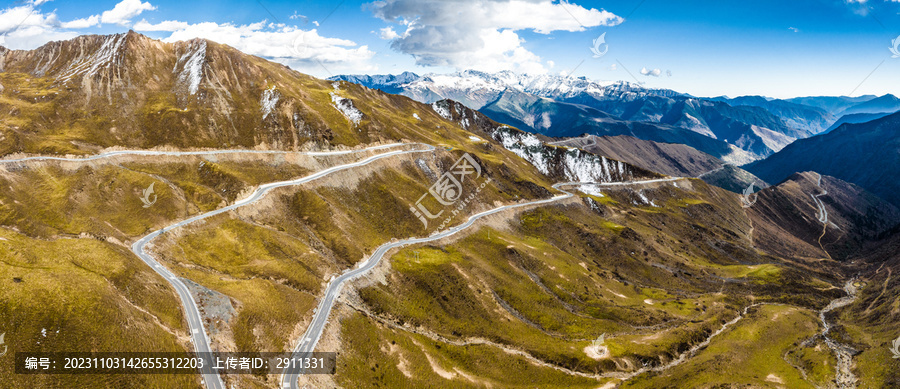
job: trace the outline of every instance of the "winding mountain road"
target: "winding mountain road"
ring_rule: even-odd
[[[145,150],[117,150],[84,157],[67,157],[35,156],[12,159],[0,159],[0,164],[7,163],[15,163],[35,161],[85,162],[120,156],[190,156],[205,155],[228,154],[297,154],[314,156],[341,155],[384,149],[406,145],[405,143],[394,143],[375,146],[366,149],[331,151],[317,151],[303,152],[268,150],[249,150],[235,149],[219,150],[197,151],[167,151]]]
[[[462,224],[433,234],[427,237],[408,239],[384,244],[376,249],[372,255],[362,261],[356,268],[346,271],[329,282],[317,308],[310,324],[293,353],[292,358],[303,358],[309,355],[314,351],[327,323],[331,311],[345,283],[368,272],[377,266],[387,252],[395,248],[438,240],[455,234],[473,225],[478,219],[510,209],[546,204],[570,198],[575,195],[561,188],[565,186],[594,185],[599,186],[618,186],[639,185],[675,181],[685,179],[681,177],[668,178],[639,181],[604,183],[582,182],[570,182],[554,184],[553,188],[565,193],[547,199],[503,206],[482,212],[471,216]],[[282,388],[299,389],[298,379],[302,370],[298,368],[288,368],[283,371],[282,378]]]
[[[724,169],[729,165],[735,166],[734,165],[730,163],[726,163],[718,167],[707,171],[696,176],[695,178],[702,178],[708,175],[716,173],[723,170]]]
[[[816,173],[818,177],[817,182],[817,186],[823,191],[816,195],[810,194],[817,207],[817,213],[816,215],[819,222],[823,223],[823,229],[821,234],[818,238],[817,241],[820,247],[830,259],[831,257],[821,242],[826,233],[828,224],[828,213],[823,202],[818,198],[828,194],[828,192],[822,185],[822,174]]]
[[[819,313],[819,318],[823,326],[821,335],[824,339],[826,344],[834,353],[837,361],[834,381],[839,389],[856,389],[858,380],[852,370],[853,364],[853,356],[857,351],[848,345],[839,342],[829,337],[828,335],[832,327],[828,322],[826,315],[832,311],[846,306],[852,303],[857,299],[859,290],[855,284],[856,279],[852,279],[846,282],[843,289],[847,295],[836,299],[832,301],[824,308]]]
[[[211,347],[200,314],[197,304],[187,287],[181,280],[157,261],[145,251],[145,246],[154,239],[167,231],[248,205],[261,199],[267,193],[273,189],[281,187],[299,185],[325,176],[335,172],[366,165],[380,159],[405,154],[434,151],[435,147],[428,145],[423,145],[425,149],[392,151],[371,156],[360,161],[331,167],[298,179],[278,182],[261,185],[249,196],[229,206],[195,216],[155,231],[145,236],[134,243],[131,249],[137,255],[149,266],[171,283],[182,300],[196,353],[211,353]],[[225,389],[220,377],[212,368],[210,363],[200,370],[205,384],[208,389]],[[358,150],[354,152],[358,152],[383,149],[403,144],[380,146]],[[328,155],[324,153],[315,155]]]
[[[822,179],[822,174],[816,173],[818,177],[817,186],[823,191],[819,194],[815,195],[810,194],[818,208],[817,213],[817,217],[819,221],[827,226],[828,222],[828,213],[825,208],[824,204],[819,198],[819,197],[827,195],[828,191],[821,185]]]
[[[316,156],[339,155],[379,150],[402,146],[423,146],[422,149],[392,151],[371,156],[360,161],[331,167],[298,179],[278,182],[261,185],[247,197],[231,205],[186,219],[153,232],[134,242],[131,249],[140,259],[172,285],[181,300],[196,353],[211,353],[211,348],[197,303],[184,282],[168,269],[155,260],[145,249],[150,242],[167,231],[248,205],[261,199],[267,193],[273,189],[281,187],[299,185],[322,177],[335,172],[366,165],[377,160],[393,156],[411,153],[428,152],[434,150],[433,145],[394,143],[353,150],[314,152],[264,151],[246,150],[224,150],[188,152],[131,150],[115,151],[82,158],[54,157],[41,156],[0,160],[0,164],[5,163],[17,163],[33,161],[49,161],[84,162],[125,155],[152,156],[179,156],[244,153],[265,154],[291,153]],[[204,385],[209,389],[225,389],[224,384],[208,360],[200,370]]]
[[[300,185],[336,172],[366,165],[379,159],[405,154],[434,151],[435,147],[423,144],[394,143],[355,150],[315,152],[300,152],[299,154],[316,156],[339,155],[386,149],[402,146],[423,146],[422,149],[392,151],[371,156],[360,161],[331,167],[298,179],[265,184],[258,187],[253,193],[231,205],[186,219],[152,232],[134,242],[131,249],[138,257],[172,285],[181,300],[196,353],[211,353],[212,349],[196,301],[184,282],[174,273],[155,260],[146,250],[148,244],[165,232],[251,204],[263,198],[269,191],[280,187]],[[375,268],[387,252],[395,248],[438,240],[455,234],[471,226],[481,218],[510,209],[547,204],[570,198],[575,195],[561,188],[565,186],[592,185],[602,187],[641,185],[682,180],[683,176],[637,181],[604,183],[586,182],[568,182],[556,184],[552,187],[564,193],[547,199],[502,206],[470,216],[463,224],[433,234],[427,237],[409,239],[387,243],[377,248],[373,254],[358,264],[356,268],[346,271],[329,282],[310,325],[293,352],[295,359],[313,352],[323,332],[331,311],[345,283],[363,275]],[[182,156],[244,153],[253,154],[286,154],[299,152],[258,150],[162,151],[138,150],[120,150],[84,157],[62,157],[36,156],[13,159],[0,159],[0,164],[40,161],[85,162],[120,156]],[[204,385],[209,389],[225,389],[225,384],[209,362],[200,370]],[[298,388],[299,369],[285,369],[282,376],[282,387]]]

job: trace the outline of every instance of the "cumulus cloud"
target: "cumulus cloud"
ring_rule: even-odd
[[[148,2],[142,2],[138,0],[123,0],[115,5],[113,9],[97,14],[82,18],[66,21],[60,21],[54,11],[45,13],[38,8],[50,0],[31,0],[21,5],[0,10],[0,45],[12,49],[33,49],[50,41],[71,39],[81,34],[75,30],[90,28],[105,23],[111,23],[125,25],[130,24],[130,19],[146,10],[152,10],[156,8]]]
[[[541,34],[547,34],[557,31],[582,31],[587,28],[599,26],[613,26],[623,22],[622,18],[604,10],[588,9],[575,4],[545,0],[462,0],[454,1],[432,0],[383,0],[367,4],[374,15],[385,21],[406,27],[403,33],[390,33],[382,30],[382,37],[391,40],[391,49],[414,56],[417,65],[430,66],[448,66],[460,69],[474,69],[486,71],[511,70],[534,73],[546,72],[540,57],[526,49],[517,31],[526,30]]]
[[[380,36],[382,39],[389,40],[396,39],[402,37],[390,26],[383,28],[380,29]]]
[[[0,45],[12,49],[32,49],[52,40],[60,40],[71,39],[79,34],[75,32],[60,30],[61,24],[54,12],[43,13],[35,8],[45,1],[33,1],[20,6],[7,8],[0,11]]]
[[[661,73],[661,69],[649,69],[645,67],[640,70],[640,74],[647,76],[659,77]]]
[[[113,9],[105,11],[101,14],[100,19],[101,23],[109,23],[123,25],[129,24],[131,19],[145,11],[154,10],[157,8],[148,2],[142,2],[139,0],[122,0],[121,2],[117,3]]]
[[[136,31],[168,31],[170,32],[185,29],[189,27],[189,23],[179,21],[171,20],[167,20],[156,24],[152,24],[148,22],[144,19],[136,23],[132,28]]]
[[[87,28],[100,24],[99,15],[93,15],[86,18],[77,19],[67,22],[63,22],[59,25],[63,28],[72,29],[80,29]]]
[[[170,42],[195,38],[203,38],[229,45],[246,53],[267,58],[304,72],[322,74],[323,69],[331,72],[370,71],[376,68],[368,61],[374,56],[374,52],[349,40],[325,37],[318,34],[317,29],[303,30],[295,26],[262,22],[243,25],[209,22],[192,24],[182,21],[170,20],[154,23],[142,19],[131,27],[137,31],[146,32],[150,31],[171,33],[164,40]],[[156,9],[151,3],[138,0],[122,0],[112,9],[95,15],[63,22],[59,20],[54,12],[44,13],[37,7],[47,0],[33,0],[19,6],[0,9],[0,45],[12,49],[33,49],[52,40],[68,40],[80,35],[79,29],[84,29],[105,23],[130,24],[130,20],[144,11]],[[301,14],[296,19],[304,19]]]
[[[368,62],[375,54],[365,46],[360,46],[349,40],[320,36],[316,29],[306,30],[280,24],[261,22],[244,25],[225,23],[205,22],[193,24],[179,21],[165,21],[154,25],[142,20],[134,25],[135,31],[170,31],[171,33],[164,41],[171,42],[202,38],[229,45],[245,53],[267,58],[304,72],[321,72],[323,65],[330,73],[346,70],[361,70],[365,71],[374,69]]]

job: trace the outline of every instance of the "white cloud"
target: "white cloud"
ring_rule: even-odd
[[[793,27],[789,27],[788,29],[795,33],[801,31],[797,28]],[[900,0],[897,0],[899,1],[900,1]]]
[[[647,76],[659,77],[661,73],[661,69],[649,69],[645,67],[640,70],[640,74]]]
[[[316,29],[304,30],[289,26],[268,24],[264,21],[247,25],[221,24],[213,22],[205,22],[193,24],[177,21],[166,21],[156,24],[151,24],[143,20],[134,25],[135,31],[169,31],[173,33],[163,40],[169,42],[181,41],[197,38],[202,38],[231,46],[245,53],[267,58],[307,73],[321,73],[323,66],[330,72],[357,70],[364,71],[375,69],[368,61],[375,55],[367,46],[358,46],[355,42],[343,39],[324,37],[318,34]]]
[[[143,18],[142,20],[134,24],[133,29],[136,31],[175,31],[188,28],[189,27],[189,23],[179,21],[169,20],[164,21],[156,24],[152,24],[148,22]]]
[[[142,2],[139,0],[122,0],[111,10],[105,11],[102,13],[100,19],[102,23],[112,23],[122,25],[127,25],[133,17],[137,16],[144,11],[154,10],[157,8],[148,2]]]
[[[103,22],[125,24],[129,19],[145,10],[156,9],[148,2],[143,3],[138,0],[124,0],[120,2],[111,10],[106,11],[99,15],[92,15],[87,17],[64,22],[59,20],[55,12],[44,13],[38,7],[50,0],[32,0],[20,6],[7,8],[0,11],[0,45],[13,49],[33,49],[50,41],[71,39],[81,34],[72,30],[83,29],[96,26]]]
[[[524,41],[516,31],[528,30],[541,34],[547,34],[557,31],[582,31],[587,28],[599,26],[613,26],[623,22],[622,18],[604,10],[588,9],[575,4],[545,0],[460,0],[454,1],[432,0],[383,0],[367,4],[374,14],[385,21],[406,26],[406,31],[391,38],[391,47],[400,52],[412,55],[420,66],[448,66],[460,69],[474,69],[487,71],[508,70],[536,73],[547,72],[539,57],[523,47]],[[382,36],[393,36],[383,31]]]
[[[0,11],[0,45],[12,49],[32,49],[52,40],[61,40],[70,39],[78,35],[76,32],[59,31],[60,22],[54,12],[45,14],[36,9],[36,5],[41,5],[43,1],[34,1],[21,6],[7,8]]]
[[[283,24],[260,22],[246,25],[222,24],[211,22],[193,24],[176,20],[166,20],[155,24],[142,19],[131,27],[137,31],[153,31],[172,32],[165,40],[170,42],[195,38],[204,38],[234,47],[242,52],[267,58],[304,72],[322,75],[323,65],[329,72],[369,71],[376,70],[369,60],[376,54],[366,47],[349,40],[324,37],[318,34],[317,29],[305,30]],[[95,26],[101,23],[129,23],[132,18],[144,11],[157,8],[147,2],[136,0],[123,0],[112,9],[100,14],[64,22],[59,21],[55,13],[43,13],[35,7],[46,0],[33,0],[24,5],[0,10],[0,45],[13,49],[33,49],[52,40],[68,40],[80,35],[76,30]]]
[[[380,35],[381,39],[391,40],[396,39],[401,37],[397,32],[393,30],[393,27],[389,26],[388,27],[382,28],[380,30]]]
[[[63,22],[59,25],[63,28],[80,29],[91,27],[99,24],[99,15],[93,15],[87,18],[76,19],[68,22]]]

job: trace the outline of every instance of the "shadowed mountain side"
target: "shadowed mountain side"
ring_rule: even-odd
[[[632,165],[667,175],[681,177],[698,177],[711,184],[741,194],[752,182],[758,189],[769,185],[742,169],[725,163],[719,159],[686,145],[674,143],[664,143],[644,140],[628,136],[600,136],[587,135],[582,137],[559,140],[552,143],[560,146],[575,147],[596,154],[623,161]]]
[[[792,175],[788,180],[758,192],[758,200],[747,211],[754,223],[754,242],[757,247],[784,257],[815,262],[825,258],[844,259],[860,249],[864,243],[875,239],[885,231],[900,221],[900,210],[859,187],[829,176],[822,176],[822,187],[817,186],[818,177],[816,173],[805,172]],[[827,229],[819,219],[819,208],[812,196],[821,194],[826,189],[828,194],[818,197],[827,212]]]
[[[743,167],[768,182],[779,182],[796,172],[813,171],[828,175],[859,185],[895,205],[900,206],[900,159],[900,112],[870,122],[857,124],[846,124],[835,130],[828,133],[796,141],[779,152],[763,160],[749,164]]]

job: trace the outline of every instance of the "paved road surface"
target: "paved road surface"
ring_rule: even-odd
[[[434,147],[421,144],[425,148],[417,150],[401,150],[378,154],[357,162],[332,167],[299,179],[262,185],[248,197],[229,206],[193,217],[153,232],[132,244],[132,250],[136,255],[174,287],[185,309],[185,313],[195,350],[199,353],[211,352],[210,344],[195,300],[185,284],[173,273],[159,263],[145,251],[146,245],[164,232],[250,204],[264,197],[267,192],[278,187],[298,185],[338,171],[365,165],[379,159],[402,154],[431,151]],[[111,157],[132,155],[143,156],[177,156],[231,154],[299,154],[315,156],[340,155],[385,149],[407,145],[402,143],[395,143],[354,150],[306,152],[248,150],[176,151],[126,150],[115,151],[84,157],[63,157],[37,156],[14,159],[1,159],[0,163],[15,163],[35,161],[87,162]],[[211,368],[207,362],[201,372],[204,384],[210,389],[224,389],[224,385],[219,376]]]
[[[385,144],[364,149],[335,151],[305,152],[282,151],[268,150],[242,150],[238,149],[228,150],[192,151],[165,151],[143,150],[122,150],[114,151],[83,157],[66,157],[36,156],[13,159],[0,159],[0,163],[13,163],[33,161],[50,161],[83,162],[96,160],[118,156],[128,156],[132,155],[141,156],[184,156],[205,155],[228,154],[298,154],[315,156],[334,155],[341,155],[389,148],[404,145],[403,143]]]
[[[540,200],[503,206],[479,213],[469,217],[466,222],[460,225],[424,238],[413,238],[384,244],[376,249],[372,255],[363,261],[355,268],[345,272],[330,281],[307,330],[300,339],[300,342],[294,351],[293,358],[301,358],[313,352],[323,332],[331,311],[337,298],[340,294],[341,289],[346,282],[363,275],[375,267],[387,252],[392,249],[408,245],[429,242],[447,237],[471,226],[480,218],[510,209],[545,204],[554,202],[572,197],[573,194],[560,188],[564,186],[590,185],[605,186],[623,186],[675,181],[684,178],[668,178],[629,182],[603,183],[571,182],[555,184],[554,188],[565,193],[549,199]],[[282,388],[299,389],[298,379],[301,369],[285,369],[282,375]]]
[[[132,251],[142,259],[149,266],[172,284],[176,290],[182,302],[196,352],[201,353],[211,352],[210,343],[195,300],[184,283],[170,271],[164,267],[145,251],[145,246],[158,236],[166,232],[179,227],[248,205],[264,197],[270,190],[281,187],[299,185],[322,177],[335,172],[365,165],[379,159],[397,155],[432,151],[435,148],[426,144],[423,149],[393,151],[375,155],[364,159],[360,161],[332,167],[299,179],[272,183],[262,185],[249,196],[229,206],[205,213],[176,223],[151,233],[135,242],[132,246]],[[207,389],[225,389],[218,374],[212,370],[210,364],[200,371]],[[402,144],[393,144],[352,151],[357,152],[382,149]],[[343,154],[347,152],[342,151],[333,153]]]
[[[828,224],[828,213],[825,207],[823,202],[819,198],[819,197],[827,195],[828,191],[821,185],[822,177],[819,173],[816,173],[818,177],[817,186],[822,189],[822,193],[815,195],[810,194],[818,208],[817,213],[817,217],[820,222],[826,225]]]

